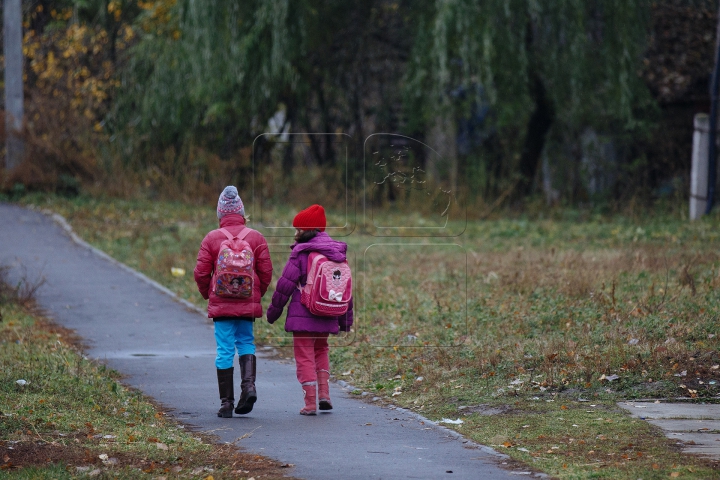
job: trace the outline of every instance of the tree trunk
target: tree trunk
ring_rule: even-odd
[[[439,157],[433,154],[428,152],[425,162],[425,170],[429,179],[433,185],[442,185],[446,188],[449,188],[453,193],[457,193],[457,129],[453,118],[448,114],[439,113],[429,130],[428,141],[429,146],[439,154]],[[438,163],[442,161],[442,165]]]
[[[295,146],[293,141],[294,137],[293,135],[288,135],[288,144],[286,145],[283,153],[282,166],[283,173],[287,176],[291,176],[295,164],[295,160],[294,156]],[[286,125],[289,125],[291,130],[296,119],[296,105],[295,98],[292,93],[285,98],[286,111],[284,126],[281,127],[280,132],[284,132]]]
[[[716,181],[716,165],[717,157],[716,140],[718,108],[718,90],[720,82],[720,6],[718,12],[718,21],[716,29],[716,40],[715,63],[712,75],[710,88],[711,106],[710,122],[708,169],[708,188],[707,195],[706,214],[710,213],[714,205]]]
[[[531,95],[536,105],[528,123],[527,132],[520,160],[519,169],[521,177],[518,194],[526,195],[531,192],[546,140],[547,134],[554,120],[554,109],[547,96],[546,89],[537,75],[532,75]]]
[[[333,134],[329,109],[325,96],[322,83],[317,90],[318,100],[318,105],[320,109],[321,120],[324,131],[320,133]],[[323,154],[317,160],[319,165],[323,166],[328,165],[331,167],[335,165],[334,151],[329,136],[323,136],[325,141]]]
[[[6,141],[6,152],[5,167],[9,172],[20,164],[24,156],[24,143],[20,136],[23,126],[24,116],[23,64],[22,41],[22,9],[21,0],[5,0],[3,7],[3,18],[4,30],[3,34],[4,60],[5,123]]]

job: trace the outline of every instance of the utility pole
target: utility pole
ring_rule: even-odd
[[[22,11],[21,0],[4,0],[3,11],[3,32],[5,71],[5,106],[6,114],[5,118],[6,134],[6,159],[5,166],[8,172],[19,165],[22,160],[24,152],[24,144],[20,134],[22,129],[24,116],[23,95],[23,64],[22,41]]]

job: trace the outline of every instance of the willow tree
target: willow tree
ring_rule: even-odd
[[[407,108],[419,119],[426,122],[439,113],[459,118],[466,117],[479,105],[490,105],[492,125],[506,145],[503,157],[505,175],[519,174],[521,192],[527,193],[532,186],[547,139],[553,132],[567,142],[589,127],[619,135],[641,129],[643,115],[637,113],[650,104],[648,92],[638,74],[648,35],[650,0],[440,0],[426,3],[421,9],[416,40],[404,85]],[[467,93],[459,99],[451,93],[459,90]]]
[[[206,143],[221,143],[249,128],[251,121],[243,112],[259,110],[264,100],[272,94],[278,82],[267,81],[268,77],[287,76],[286,52],[281,43],[268,52],[256,38],[285,28],[273,24],[283,17],[267,13],[279,4],[287,10],[288,2],[280,1],[261,2],[257,10],[244,3],[215,0],[181,0],[177,2],[163,1],[146,4],[146,11],[139,17],[137,25],[142,38],[132,51],[124,70],[121,89],[111,120],[116,131],[130,139],[156,147],[174,146],[180,148],[188,141],[202,139]],[[263,65],[254,65],[252,60],[264,55],[269,60]]]
[[[358,98],[366,94],[359,79],[365,73],[359,52],[368,51],[367,37],[379,29],[375,7],[383,2],[364,0],[352,3],[275,0],[232,2],[217,0],[162,0],[146,5],[147,10],[137,21],[142,38],[129,57],[118,102],[112,120],[117,131],[152,146],[182,145],[189,141],[201,142],[218,149],[251,143],[254,134],[263,132],[268,118],[282,105],[287,110],[286,121],[292,122],[294,131],[325,132],[348,131],[362,137],[362,118]],[[332,152],[313,144],[317,160],[332,162]]]
[[[129,56],[121,90],[110,124],[136,151],[138,145],[148,148],[173,146],[178,150],[189,143],[201,143],[221,153],[250,143],[282,103],[295,132],[344,132],[353,135],[361,153],[363,137],[372,132],[387,131],[423,135],[438,117],[463,120],[479,108],[486,108],[502,152],[499,175],[522,174],[521,192],[529,189],[548,138],[557,138],[556,143],[569,143],[587,127],[618,135],[638,130],[642,116],[638,114],[649,97],[636,72],[646,43],[649,0],[360,0],[356,2],[268,0],[226,2],[219,0],[160,0],[142,3],[146,11],[137,19],[142,38]],[[333,151],[311,139],[317,162],[333,166]],[[292,168],[291,157],[283,166]]]

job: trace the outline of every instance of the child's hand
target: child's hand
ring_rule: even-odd
[[[266,318],[268,322],[268,323],[272,324],[279,318],[282,313],[282,309],[278,309],[273,305],[271,304],[268,308],[266,314]]]

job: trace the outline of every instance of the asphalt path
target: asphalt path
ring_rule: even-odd
[[[273,360],[260,349],[258,353],[257,382],[258,402],[251,414],[225,419],[216,417],[219,401],[214,361],[215,351],[212,322],[161,286],[85,244],[50,216],[14,205],[0,203],[0,265],[10,266],[10,279],[16,281],[24,276],[30,280],[46,279],[36,296],[39,304],[58,323],[75,331],[87,345],[85,354],[126,375],[125,383],[142,391],[169,409],[178,420],[215,435],[223,442],[233,442],[247,450],[296,466],[287,473],[301,478],[314,479],[507,479],[531,472],[510,470],[502,465],[506,457],[489,448],[472,443],[455,433],[406,410],[379,406],[361,401],[336,384],[331,387],[334,410],[311,417],[301,416],[302,394],[292,362]],[[239,371],[236,371],[236,398],[239,393]]]

